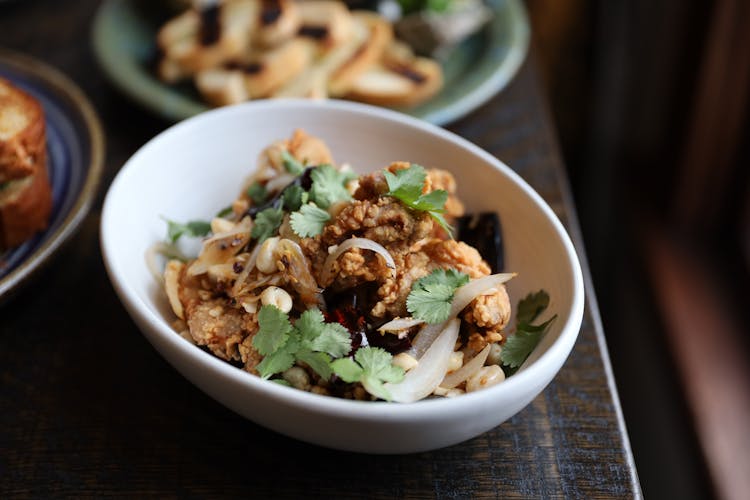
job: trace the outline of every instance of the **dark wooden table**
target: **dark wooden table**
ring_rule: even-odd
[[[442,450],[408,456],[370,456],[333,451],[294,441],[248,422],[200,392],[169,366],[143,338],[118,301],[105,274],[98,245],[98,225],[102,198],[116,171],[141,144],[169,125],[120,96],[101,74],[92,56],[89,40],[90,25],[98,1],[25,0],[0,3],[0,46],[21,51],[50,63],[70,76],[88,95],[101,117],[108,141],[105,171],[96,203],[79,232],[35,282],[0,308],[0,497],[103,496],[209,497],[222,496],[291,497],[418,497],[459,498],[640,497],[640,488],[628,443],[567,180],[534,64],[527,61],[511,86],[478,111],[448,127],[501,158],[537,189],[566,225],[578,249],[587,279],[587,304],[581,335],[566,365],[544,393],[511,420],[474,440]]]

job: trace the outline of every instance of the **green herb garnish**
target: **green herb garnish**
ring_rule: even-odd
[[[447,320],[450,314],[451,304],[456,290],[469,282],[469,276],[452,269],[436,269],[430,274],[415,282],[407,298],[407,310],[416,318],[421,319],[429,323],[441,323]]]
[[[274,235],[277,231],[283,219],[284,213],[281,208],[268,208],[258,213],[254,220],[254,225],[251,231],[251,237],[257,240],[257,244],[260,244],[268,238]]]
[[[397,383],[402,381],[405,375],[404,370],[392,364],[392,355],[383,349],[369,346],[357,350],[353,359],[350,357],[338,359],[331,363],[331,369],[344,381],[349,383],[360,382],[369,393],[379,398],[386,400],[391,400],[390,392],[385,388],[384,382]]]
[[[209,222],[203,221],[190,221],[183,224],[164,218],[167,223],[167,237],[170,242],[173,243],[177,242],[182,236],[195,237],[202,237],[207,235],[211,230],[211,226]]]
[[[316,203],[321,208],[325,209],[336,202],[350,200],[351,196],[346,188],[346,184],[356,176],[350,172],[342,172],[330,165],[325,164],[317,167],[311,171],[312,187],[310,191],[310,199]]]
[[[436,221],[452,236],[452,229],[447,223],[443,215],[448,193],[443,190],[435,190],[427,194],[422,194],[427,174],[423,167],[412,163],[409,168],[398,170],[394,174],[385,169],[384,173],[389,189],[388,195],[398,199],[408,207],[414,210],[425,211]]]
[[[262,378],[268,378],[293,366],[298,361],[304,362],[324,379],[329,380],[333,372],[331,366],[332,357],[340,357],[346,355],[351,349],[351,340],[348,330],[338,323],[325,323],[322,313],[316,309],[306,310],[292,326],[286,313],[271,305],[264,305],[258,315],[259,329],[252,341],[253,345],[264,358],[258,365],[257,369]]]
[[[256,181],[249,186],[246,191],[247,196],[251,199],[256,206],[261,204],[265,202],[268,196],[268,192],[265,186]]]
[[[290,223],[293,230],[299,237],[313,237],[321,233],[327,221],[331,219],[327,211],[321,209],[311,204],[306,204],[301,206],[300,210],[291,214]]]
[[[225,218],[225,217],[233,212],[232,206],[227,206],[220,210],[216,215],[216,217],[221,218]]]
[[[290,211],[298,211],[301,205],[307,202],[308,194],[301,186],[292,184],[283,191],[282,196],[284,209]]]
[[[282,150],[282,163],[287,172],[291,174],[296,176],[302,174],[305,169],[304,165],[286,150]]]
[[[558,315],[555,315],[543,323],[538,325],[531,324],[549,305],[549,295],[543,289],[538,292],[529,294],[518,303],[516,331],[508,337],[503,345],[500,357],[507,375],[513,374],[528,357],[538,344]]]

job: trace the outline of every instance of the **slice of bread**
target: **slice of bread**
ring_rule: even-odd
[[[25,177],[34,173],[37,167],[38,157],[43,154],[45,149],[43,112],[41,106],[29,95],[15,87],[6,80],[0,79],[0,184]]]
[[[174,81],[214,67],[241,55],[249,47],[260,18],[260,2],[256,0],[231,0],[204,8],[200,10],[194,8],[167,22],[160,30],[157,36],[157,42],[165,60],[160,63],[158,73],[168,81]]]
[[[197,73],[195,79],[196,86],[205,100],[210,104],[214,106],[222,106],[236,104],[248,100],[249,97],[246,90],[243,72],[241,71],[222,68],[203,70]]]
[[[0,79],[0,179],[0,230],[0,250],[16,246],[47,226],[52,204],[52,194],[46,167],[46,145],[43,110],[35,99],[5,80]]]
[[[259,45],[267,47],[274,47],[292,38],[297,32],[299,28],[301,20],[296,3],[291,0],[263,0],[261,4],[260,18],[258,24],[258,28],[255,40]]]
[[[326,0],[306,0],[297,3],[300,21],[298,35],[316,40],[322,47],[331,48],[336,46],[350,38],[353,27],[352,17],[344,4],[338,1]]]
[[[328,86],[329,94],[335,97],[344,96],[351,87],[354,81],[371,66],[380,59],[386,48],[393,39],[393,33],[390,23],[384,18],[378,14],[362,11],[351,14],[357,27],[367,33],[364,40],[356,49],[351,56],[340,65],[332,74]]]
[[[399,43],[395,43],[385,51],[382,61],[371,66],[354,80],[346,96],[348,98],[382,106],[393,106],[410,107],[422,103],[437,93],[442,86],[443,81],[442,70],[439,64],[433,60],[414,56],[409,49]]]

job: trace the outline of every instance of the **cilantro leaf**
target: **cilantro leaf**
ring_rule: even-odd
[[[281,346],[285,344],[292,329],[292,325],[289,321],[287,314],[276,307],[272,305],[265,305],[259,310],[258,317],[259,329],[251,342],[261,355],[267,356],[278,350]]]
[[[334,357],[339,357],[344,356],[351,351],[351,337],[348,330],[342,325],[338,323],[324,323],[317,337],[310,344],[312,349],[328,353]]]
[[[319,375],[325,380],[329,380],[333,372],[331,366],[331,357],[327,354],[323,352],[316,352],[306,349],[300,349],[296,354],[297,360],[304,362]]]
[[[251,231],[251,237],[257,239],[257,243],[260,244],[268,238],[274,235],[280,226],[283,219],[284,213],[281,208],[267,208],[258,213],[254,220],[254,225]]]
[[[261,377],[267,379],[274,374],[282,372],[294,366],[295,358],[293,354],[284,349],[282,349],[265,356],[261,362],[256,367]]]
[[[470,277],[453,269],[446,270],[442,269],[436,269],[430,274],[420,279],[413,284],[412,289],[407,298],[407,310],[416,318],[421,319],[429,323],[440,323],[446,321],[450,314],[451,305],[456,289],[468,283]]]
[[[429,323],[440,323],[447,320],[450,314],[451,303],[455,289],[445,284],[428,284],[412,290],[407,298],[407,309],[415,317],[423,320]]]
[[[428,275],[418,280],[422,284],[445,284],[454,288],[458,288],[469,283],[469,276],[466,274],[453,269],[444,269],[440,268],[434,270]]]
[[[351,383],[358,382],[361,378],[364,372],[362,367],[350,357],[337,359],[331,363],[331,367],[336,375],[346,382]]]
[[[518,368],[527,358],[539,342],[557,316],[556,315],[540,325],[519,324],[515,333],[509,336],[503,346],[501,353],[501,360],[503,364],[513,369]]]
[[[246,193],[255,205],[259,205],[265,202],[268,196],[268,192],[265,186],[256,181],[247,188]]]
[[[422,193],[427,175],[424,167],[412,163],[409,168],[398,170],[393,174],[385,169],[384,173],[389,189],[388,195],[399,200],[408,207],[414,210],[427,212],[448,234],[452,236],[452,229],[443,216],[448,195],[445,190],[435,190],[423,195]]]
[[[385,382],[397,383],[403,380],[404,374],[404,370],[401,368],[392,364],[392,355],[383,349],[375,347],[367,347],[356,351],[355,359],[362,367],[365,373],[378,378]]]
[[[312,187],[310,191],[310,199],[315,202],[318,206],[324,209],[339,201],[350,200],[351,196],[346,188],[346,183],[353,178],[354,174],[350,172],[342,172],[330,165],[324,164],[313,169],[310,174],[312,181]]]
[[[538,325],[531,324],[549,305],[549,295],[543,289],[535,293],[530,293],[518,303],[516,318],[516,331],[508,337],[502,347],[500,358],[507,375],[512,375],[528,357],[546,333],[558,315],[555,315],[543,323]]]
[[[383,349],[369,346],[358,349],[354,358],[342,358],[336,360],[330,365],[334,372],[347,383],[360,382],[369,393],[381,399],[390,400],[390,394],[384,385],[385,382],[398,383],[404,379],[404,370],[392,364],[392,355]]]
[[[220,218],[224,218],[225,217],[233,212],[232,206],[227,206],[220,210],[216,215],[216,217]]]
[[[410,168],[398,170],[394,173],[384,170],[384,174],[389,188],[389,195],[397,198],[408,205],[412,204],[418,200],[422,194],[422,192],[426,178],[426,171],[421,165],[412,164]]]
[[[327,353],[334,357],[340,357],[349,353],[351,349],[351,338],[349,332],[343,325],[334,322],[330,323],[325,323],[323,314],[317,309],[311,309],[304,312],[296,322],[295,327],[300,333],[302,344],[312,350]]]
[[[261,308],[258,314],[259,329],[252,341],[253,347],[264,357],[257,367],[259,373],[264,379],[293,367],[296,362],[303,362],[327,381],[333,373],[331,366],[332,357],[339,357],[347,354],[352,349],[349,331],[337,323],[325,323],[323,314],[318,309],[312,309],[303,313],[293,327],[289,320],[288,314],[271,305],[266,305]]]
[[[306,204],[301,206],[299,211],[292,213],[290,219],[291,227],[296,234],[301,237],[314,237],[322,232],[326,222],[330,220],[330,215],[326,211],[314,206],[310,204]]]
[[[294,184],[287,187],[282,193],[283,205],[284,209],[291,211],[297,211],[306,201],[307,194],[301,186],[295,185]]]
[[[190,221],[184,224],[167,219],[163,219],[168,223],[167,236],[171,243],[175,243],[181,236],[196,237],[202,237],[207,235],[211,229],[210,223],[205,221]]]
[[[293,175],[301,175],[305,168],[303,164],[293,156],[286,150],[282,150],[282,161],[283,165],[287,172]]]
[[[516,317],[518,323],[531,323],[549,306],[549,296],[546,291],[541,290],[535,293],[530,293],[518,303]]]

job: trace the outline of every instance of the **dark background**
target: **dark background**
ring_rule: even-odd
[[[750,422],[750,381],[747,315],[749,308],[750,218],[748,152],[748,94],[750,90],[750,3],[738,1],[694,2],[679,1],[530,0],[528,4],[540,63],[574,193],[619,391],[644,494],[654,498],[703,498],[710,495],[735,499],[747,494],[750,451],[745,423]]]

